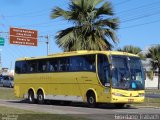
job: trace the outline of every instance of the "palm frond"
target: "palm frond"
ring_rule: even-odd
[[[105,35],[109,38],[115,43],[119,42],[118,41],[118,39],[115,33],[116,32],[110,29],[105,29]]]
[[[104,27],[108,27],[114,30],[116,30],[120,27],[118,26],[119,24],[119,19],[117,18],[107,18],[109,19],[99,20],[96,22],[95,21],[95,25]]]
[[[58,45],[58,46],[63,48],[63,50],[66,46],[67,48],[67,45],[71,44],[69,43],[74,43],[75,39],[75,35],[74,31],[75,27],[70,27],[72,28],[68,28],[64,30],[58,31],[60,32],[56,35],[55,39],[56,37],[56,42]]]
[[[105,2],[101,7],[97,9],[97,13],[96,16],[105,15],[114,15],[114,14],[111,3],[107,2]]]
[[[56,19],[54,18],[62,17],[66,19],[70,19],[71,16],[71,12],[70,11],[66,11],[58,7],[56,7],[56,8],[52,10],[51,17],[51,18]]]
[[[147,58],[150,58],[150,62],[153,69],[156,70],[158,68],[160,68],[160,45],[155,45],[157,46],[152,47],[149,49],[147,54],[146,55]]]
[[[58,35],[56,37],[56,42],[60,48],[61,47],[64,51],[81,50],[109,50],[113,47],[112,43],[114,44],[118,42],[118,38],[117,38],[115,30],[119,29],[118,28],[119,22],[118,18],[108,18],[114,15],[111,3],[107,2],[104,2],[104,0],[71,0],[70,4],[69,5],[69,10],[64,10],[58,7],[54,8],[52,12],[51,18],[54,19],[58,17],[61,17],[65,19],[74,23],[74,26],[60,31]],[[107,18],[102,18],[103,15],[108,15]],[[97,5],[101,4],[102,2],[102,6],[98,8]]]

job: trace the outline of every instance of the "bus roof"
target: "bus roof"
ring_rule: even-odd
[[[110,55],[118,55],[131,56],[138,57],[138,55],[133,54],[125,52],[115,51],[95,51],[91,50],[93,51],[84,50],[80,50],[80,51],[65,52],[61,53],[51,54],[47,56],[33,57],[25,57],[17,59],[17,61],[23,60],[27,60],[40,59],[51,58],[56,57],[54,58],[58,57],[73,56],[79,55],[92,54],[97,54],[98,53]]]

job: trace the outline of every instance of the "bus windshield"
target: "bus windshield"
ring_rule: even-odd
[[[114,88],[121,89],[125,89],[129,90],[127,89],[136,90],[144,90],[144,74],[143,69],[141,64],[141,60],[137,57],[120,56],[117,56],[115,55],[111,57],[112,61],[112,87]]]

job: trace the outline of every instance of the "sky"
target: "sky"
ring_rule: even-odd
[[[47,55],[47,48],[45,36],[49,35],[49,54],[52,54],[62,52],[62,50],[56,45],[54,36],[58,33],[57,32],[73,25],[73,24],[68,22],[61,18],[55,19],[51,19],[50,15],[52,10],[57,6],[67,10],[68,6],[69,0],[0,0],[0,36],[5,38],[5,46],[0,46],[1,56],[2,67],[5,67],[10,69],[14,69],[15,59],[23,57],[29,57],[42,56]],[[118,17],[120,19],[120,23],[119,30],[116,31],[119,41],[117,44],[114,44],[115,48],[114,49],[128,45],[132,45],[140,47],[141,49],[145,49],[149,46],[157,44],[160,44],[160,1],[158,0],[107,0],[111,2],[115,13],[114,17]],[[15,27],[29,29],[38,30],[38,47],[13,45],[9,44],[9,36],[8,32],[10,27]]]

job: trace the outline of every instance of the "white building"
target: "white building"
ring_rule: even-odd
[[[146,78],[145,83],[145,88],[150,89],[157,89],[158,87],[158,75],[156,74],[154,74],[154,76],[153,80],[149,79],[146,74]],[[146,60],[142,60],[142,62],[143,66],[146,71],[146,73],[150,71],[151,67],[150,63],[150,59],[148,57]],[[145,50],[140,53],[145,54],[147,53],[149,48],[153,46],[152,44],[151,46],[146,48]]]

